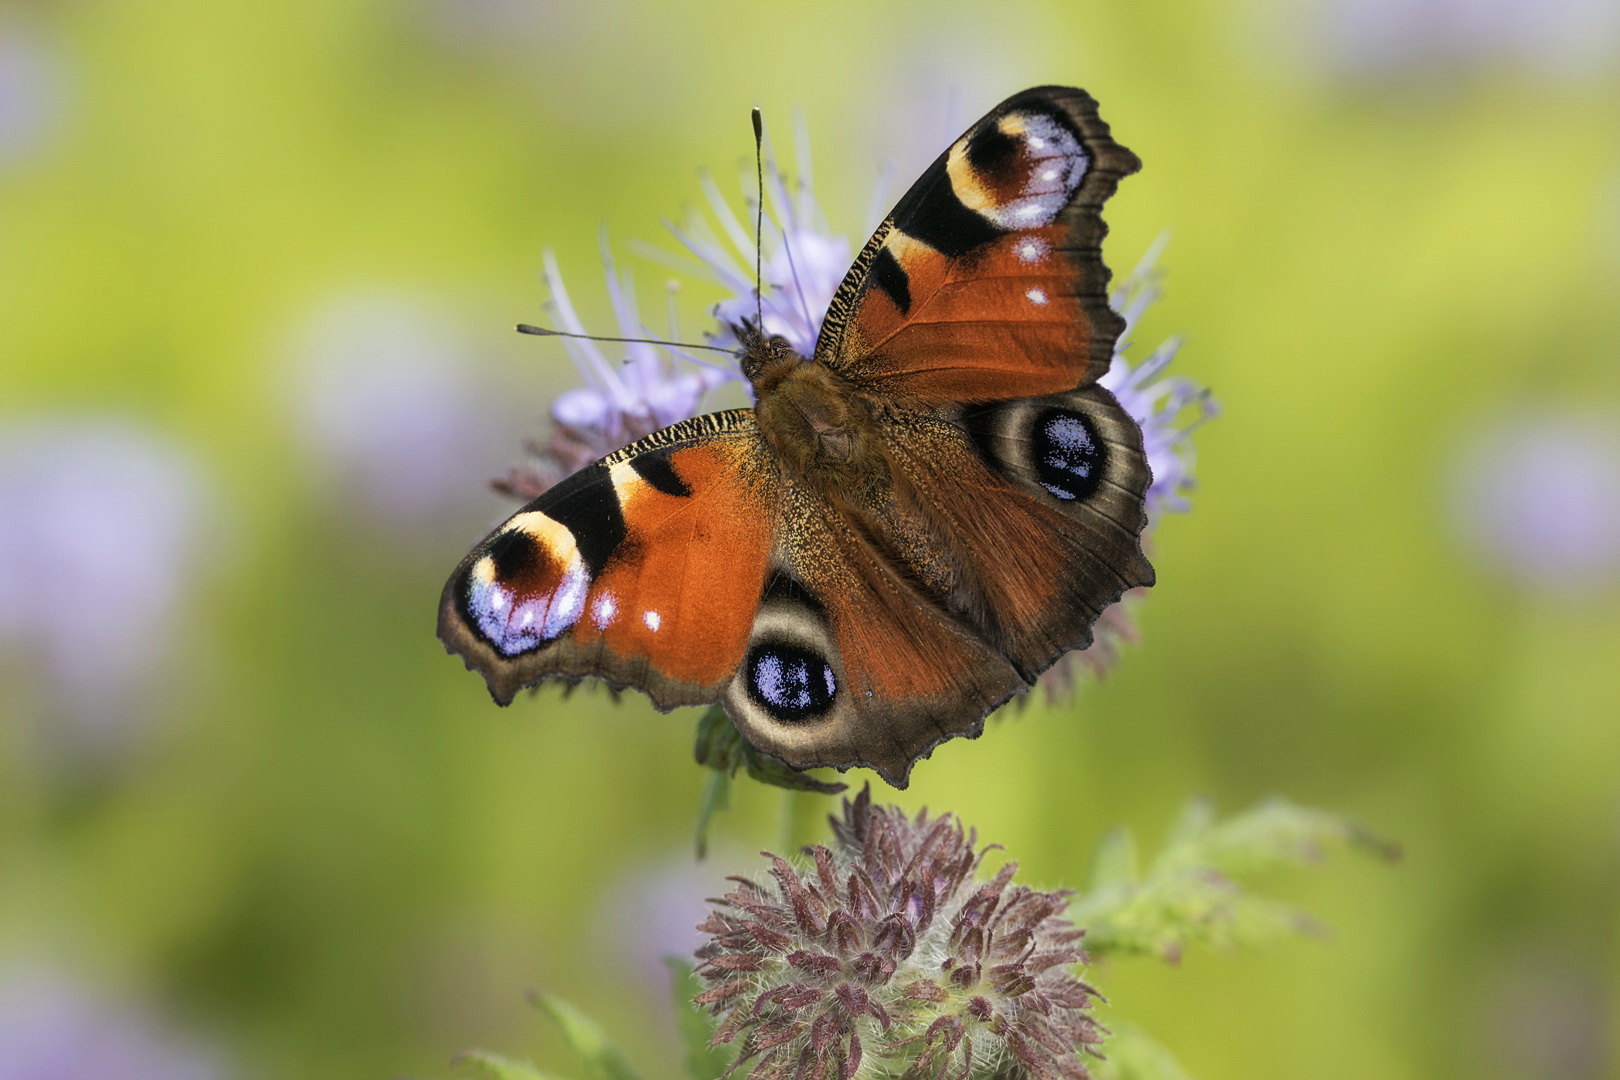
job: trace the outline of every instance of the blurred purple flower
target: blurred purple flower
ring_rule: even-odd
[[[607,885],[597,906],[594,932],[602,954],[610,958],[621,974],[659,1000],[668,998],[670,976],[664,962],[667,957],[690,958],[704,940],[698,926],[708,913],[705,898],[713,891],[713,862],[695,866],[689,857],[631,866]]]
[[[1600,418],[1544,413],[1494,421],[1467,438],[1453,477],[1456,516],[1464,542],[1485,563],[1525,583],[1557,592],[1577,593],[1620,576],[1620,417]]]
[[[469,376],[471,348],[449,321],[413,297],[377,292],[335,298],[313,314],[298,337],[293,404],[300,432],[319,462],[340,480],[343,498],[387,525],[411,527],[453,519],[475,492],[464,481],[498,461],[507,417],[503,409],[476,391],[483,381]]]
[[[0,1078],[7,1080],[217,1080],[227,1075],[214,1055],[167,1032],[141,1010],[112,1001],[58,972],[43,971],[15,971],[0,979]]]
[[[33,34],[18,27],[0,28],[0,167],[23,160],[44,145],[56,132],[66,111],[66,75],[60,58]]]
[[[1598,1080],[1611,1075],[1613,1039],[1609,1019],[1611,993],[1601,966],[1590,953],[1532,940],[1518,942],[1489,956],[1490,967],[1479,980],[1474,1042],[1480,1049],[1478,1065],[1504,1077],[1540,1080]]]
[[[453,42],[513,47],[521,42],[530,44],[549,37],[568,22],[570,5],[555,3],[537,3],[532,0],[417,0],[415,6],[429,29]]]
[[[1554,76],[1583,74],[1609,67],[1620,53],[1620,8],[1610,0],[1317,0],[1311,32],[1331,67],[1352,76],[1378,78],[1402,72],[1428,76],[1470,67],[1507,63],[1521,64]]]
[[[134,424],[109,418],[39,422],[0,435],[0,644],[25,658],[24,677],[38,684],[47,712],[66,722],[43,733],[63,749],[103,753],[121,747],[165,673],[175,641],[177,621],[206,551],[208,496],[194,463]]]

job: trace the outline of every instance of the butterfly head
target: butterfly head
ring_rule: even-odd
[[[779,380],[782,374],[804,361],[785,338],[779,335],[766,335],[755,321],[750,320],[732,325],[733,332],[742,346],[739,362],[744,375],[754,386],[756,398],[763,389],[762,384]]]

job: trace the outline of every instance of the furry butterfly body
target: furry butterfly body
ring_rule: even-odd
[[[499,703],[543,679],[595,677],[646,692],[660,709],[718,701],[750,742],[796,767],[868,765],[902,786],[914,762],[947,737],[978,734],[986,715],[1067,652],[1088,644],[1096,617],[1127,590],[1154,581],[1140,546],[1150,476],[1138,427],[1096,379],[1107,370],[1122,323],[1107,305],[1100,207],[1138,160],[1112,140],[1090,97],[1075,89],[1045,86],[1016,95],[989,112],[927,170],[863,247],[830,305],[812,357],[750,326],[738,327],[742,369],[755,391],[755,407],[696,417],[661,430],[582,470],[513,515],[468,555],[444,587],[439,636],[485,678]]]

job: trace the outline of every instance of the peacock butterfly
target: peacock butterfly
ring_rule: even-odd
[[[861,250],[832,300],[810,358],[752,324],[735,327],[755,406],[698,416],[660,430],[586,467],[522,508],[469,553],[443,588],[438,635],[485,679],[497,703],[547,678],[575,681],[588,676],[645,692],[660,710],[718,701],[751,744],[795,767],[865,765],[903,787],[913,764],[946,738],[978,735],[986,716],[1069,650],[1089,645],[1097,616],[1129,589],[1155,581],[1140,544],[1150,474],[1138,426],[1097,380],[1107,370],[1123,321],[1108,306],[1101,206],[1140,161],[1111,138],[1092,98],[1078,89],[1046,86],[1015,94],[978,121],[923,173]]]

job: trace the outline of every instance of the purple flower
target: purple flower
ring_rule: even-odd
[[[1164,341],[1134,369],[1125,355],[1133,343],[1131,337],[1145,311],[1162,295],[1162,273],[1156,264],[1168,238],[1161,235],[1110,299],[1113,308],[1125,317],[1126,325],[1116,346],[1111,369],[1098,381],[1112,392],[1141,428],[1153,479],[1148,495],[1150,518],[1158,512],[1184,512],[1192,509],[1186,495],[1192,489],[1194,456],[1190,436],[1199,425],[1219,412],[1208,390],[1186,376],[1164,376],[1182,344],[1179,334]]]
[[[476,391],[482,380],[471,377],[471,348],[449,319],[414,297],[379,290],[334,297],[313,312],[296,337],[291,392],[295,423],[318,465],[338,482],[342,503],[394,528],[390,534],[408,539],[424,524],[453,519],[468,497],[465,477],[498,462],[507,413]]]
[[[531,445],[532,459],[495,483],[498,489],[525,500],[536,497],[552,485],[586,465],[658,429],[694,415],[705,392],[741,375],[734,365],[718,366],[671,345],[600,343],[574,338],[558,337],[586,385],[563,392],[551,404],[552,430],[547,445]],[[602,252],[609,296],[617,327],[616,337],[656,337],[641,320],[631,275],[619,273],[603,235]],[[576,335],[588,332],[572,304],[552,251],[544,252],[544,276],[549,294],[548,307],[560,330]],[[620,364],[610,363],[604,348],[620,350]],[[689,362],[684,367],[665,359],[666,352]],[[670,334],[679,336],[672,313]]]
[[[1575,594],[1620,577],[1620,417],[1583,417],[1546,412],[1496,419],[1468,438],[1455,470],[1454,513],[1464,542],[1482,562],[1524,583],[1558,592]]]
[[[709,866],[694,865],[689,857],[635,865],[609,883],[596,907],[595,933],[603,954],[611,959],[622,974],[660,1000],[667,1000],[670,975],[665,963],[668,957],[689,957],[704,940],[696,927],[708,910],[702,898],[713,883]]]
[[[1070,895],[1013,885],[1016,863],[1007,863],[991,877],[980,873],[986,852],[952,815],[910,817],[898,808],[873,806],[866,789],[833,822],[834,846],[809,848],[798,866],[771,854],[769,880],[732,879],[738,886],[715,904],[701,928],[711,938],[699,952],[698,974],[709,985],[695,1000],[720,1017],[714,1043],[739,1045],[731,1073],[746,1069],[749,1080],[851,1080],[855,1076],[998,1077],[1080,1080],[1088,1076],[1082,1057],[1104,1034],[1087,1010],[1098,994],[1072,973],[1084,961],[1079,932],[1065,917]]]
[[[133,424],[112,418],[38,422],[0,435],[0,647],[21,658],[19,684],[33,688],[52,723],[42,733],[48,750],[102,756],[125,746],[166,674],[187,592],[202,575],[208,500],[202,478],[190,458]]]
[[[211,1054],[168,1033],[140,1010],[111,1000],[58,972],[42,971],[15,971],[0,979],[0,1076],[8,1080],[218,1080],[227,1074]]]
[[[34,35],[15,27],[0,28],[0,166],[25,160],[56,134],[66,109],[66,75],[59,57]]]
[[[755,319],[756,307],[762,307],[766,333],[784,337],[802,357],[812,355],[827,308],[852,263],[853,251],[848,237],[831,232],[813,194],[809,141],[801,129],[796,140],[797,179],[790,184],[779,169],[774,152],[767,145],[764,167],[768,208],[761,275],[764,295],[758,302],[754,296],[756,195],[752,173],[744,183],[744,214],[739,218],[710,176],[701,181],[714,220],[694,212],[685,227],[668,224],[670,231],[701,264],[704,273],[733,294],[712,310],[719,326],[708,334],[713,344],[741,350],[731,326]]]
[[[1482,68],[1507,61],[1556,76],[1601,71],[1615,60],[1620,44],[1620,9],[1608,0],[1438,0],[1319,0],[1307,10],[1313,21],[1308,32],[1329,66],[1351,76],[1375,78],[1402,73],[1424,76],[1442,75],[1471,67]]]

